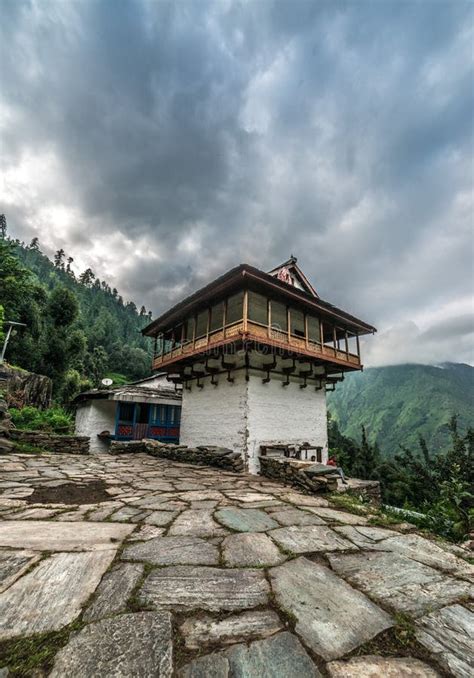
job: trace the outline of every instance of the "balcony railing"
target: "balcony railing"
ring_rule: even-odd
[[[166,353],[155,356],[153,363],[153,369],[158,369],[171,364],[192,355],[206,354],[214,349],[239,341],[245,340],[289,352],[293,352],[311,358],[315,358],[357,369],[361,366],[360,356],[347,350],[342,350],[336,345],[321,344],[302,337],[297,337],[286,332],[256,323],[242,320],[198,338],[192,341],[184,342]]]

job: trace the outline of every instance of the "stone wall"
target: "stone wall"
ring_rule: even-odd
[[[4,391],[6,395],[6,399],[9,407],[16,407],[20,408],[26,405],[36,406],[40,409],[45,409],[51,406],[52,388],[52,381],[48,377],[2,364],[0,367],[0,390]]]
[[[311,472],[313,462],[294,460],[278,457],[260,457],[260,474],[281,483],[293,486],[299,490],[306,493],[319,493],[337,490],[337,478],[325,476],[317,475]]]
[[[112,441],[109,450],[110,454],[139,453],[147,453],[158,458],[164,458],[185,463],[217,467],[232,472],[240,472],[244,470],[244,465],[241,454],[233,451],[227,448],[209,445],[194,447],[188,447],[184,445],[166,444],[153,440],[145,439],[138,441]]]
[[[347,478],[348,484],[339,490],[345,493],[354,496],[361,501],[367,502],[378,507],[381,505],[381,490],[379,481],[371,480],[365,480],[353,478]]]
[[[8,411],[8,407],[5,399],[0,395],[0,454],[5,453],[12,451],[14,445],[9,438],[11,427],[11,417]]]
[[[89,454],[89,445],[90,439],[85,436],[78,436],[60,435],[37,431],[29,431],[17,429],[10,429],[10,441],[27,444],[54,453],[59,453],[83,455]]]

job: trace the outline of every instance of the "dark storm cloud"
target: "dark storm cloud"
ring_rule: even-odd
[[[470,311],[473,141],[472,4],[465,2],[154,2],[150,1],[6,2],[1,5],[2,152],[6,169],[4,209],[14,234],[27,239],[38,233],[47,250],[61,246],[137,302],[158,311],[241,260],[267,269],[294,252],[322,295],[379,326],[382,331],[372,354],[374,362],[384,362],[394,351],[403,361],[426,351],[426,360],[440,360],[434,339],[447,352],[452,325],[441,323],[443,317],[459,318]],[[417,349],[397,350],[399,330],[409,324]]]

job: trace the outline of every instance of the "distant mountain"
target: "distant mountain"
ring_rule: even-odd
[[[466,364],[446,363],[438,366],[411,364],[366,369],[362,372],[349,374],[333,393],[328,394],[328,407],[332,415],[338,422],[341,432],[359,441],[362,424],[366,427],[370,443],[377,440],[383,453],[389,457],[397,452],[400,444],[415,448],[420,433],[426,440],[431,451],[443,450],[449,442],[448,422],[453,414],[459,415],[458,424],[463,433],[469,425],[474,426],[474,368]]]

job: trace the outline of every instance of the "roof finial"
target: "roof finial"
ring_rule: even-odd
[[[297,262],[297,258],[292,254],[290,256],[290,260],[292,263],[296,263]]]

